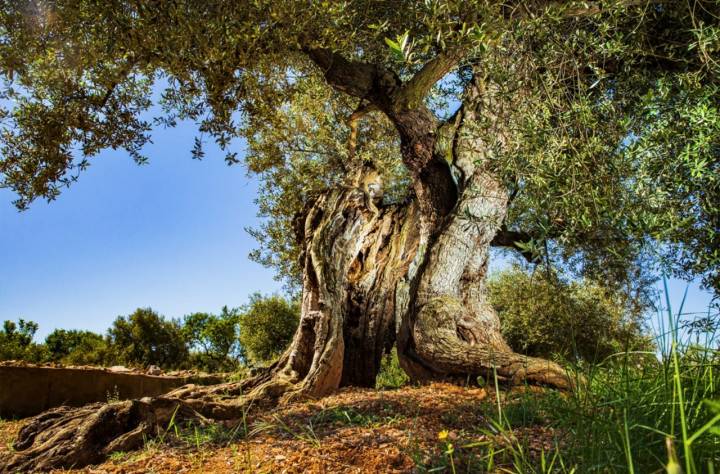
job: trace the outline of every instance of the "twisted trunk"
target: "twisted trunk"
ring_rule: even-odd
[[[279,360],[263,374],[241,382],[210,387],[187,386],[160,397],[100,406],[56,409],[34,418],[21,432],[15,444],[16,452],[0,465],[0,473],[82,466],[100,461],[113,450],[130,450],[168,427],[170,420],[176,423],[242,418],[249,408],[261,408],[301,397],[320,397],[344,385],[374,386],[382,355],[396,343],[402,366],[414,380],[492,374],[511,383],[531,382],[567,389],[573,385],[561,367],[548,361],[521,356],[510,349],[501,335],[498,317],[486,299],[485,280],[491,243],[509,240],[496,236],[504,220],[508,202],[507,192],[490,167],[490,146],[473,129],[479,115],[497,125],[508,119],[490,100],[493,96],[476,87],[455,121],[441,131],[427,108],[385,103],[384,112],[394,121],[401,136],[403,158],[414,179],[415,198],[403,204],[377,207],[361,188],[337,188],[318,198],[299,227],[305,250],[301,323],[289,348]],[[436,148],[439,133],[450,134],[452,164]]]

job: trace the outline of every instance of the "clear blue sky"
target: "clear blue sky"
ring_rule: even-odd
[[[98,156],[79,180],[52,203],[36,201],[28,211],[20,213],[11,205],[13,193],[0,189],[0,320],[23,318],[38,321],[40,339],[57,327],[87,329],[104,332],[116,316],[128,314],[138,307],[150,306],[166,316],[177,317],[196,311],[219,311],[222,305],[237,306],[246,303],[249,294],[256,291],[267,293],[281,291],[281,284],[273,280],[272,271],[250,261],[247,254],[256,244],[243,228],[257,224],[255,199],[258,184],[248,177],[242,165],[227,167],[220,153],[209,146],[206,158],[201,161],[191,160],[190,155],[195,129],[193,125],[182,125],[174,129],[158,131],[146,151],[151,163],[139,167],[122,151],[107,151]]]
[[[247,176],[243,166],[226,167],[221,153],[209,146],[204,161],[191,160],[190,155],[195,128],[188,123],[174,129],[156,131],[153,144],[144,150],[151,160],[147,166],[138,166],[122,151],[108,151],[92,160],[92,165],[71,188],[50,204],[38,200],[27,212],[18,213],[11,204],[14,195],[7,190],[0,190],[0,320],[23,318],[39,322],[38,340],[56,328],[78,328],[104,332],[116,316],[130,314],[135,308],[150,306],[168,317],[178,317],[196,311],[216,312],[224,305],[237,306],[245,303],[252,292],[281,292],[281,284],[273,280],[272,271],[250,261],[247,256],[256,243],[243,229],[258,223],[254,201],[258,184]],[[685,311],[706,311],[710,296],[692,284]],[[680,302],[686,283],[672,280],[670,287],[672,301]]]

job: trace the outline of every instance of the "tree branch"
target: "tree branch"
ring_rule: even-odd
[[[406,82],[398,93],[395,102],[408,108],[413,108],[420,104],[431,88],[454,68],[464,57],[465,49],[456,46],[445,50],[426,63],[410,80]]]
[[[317,66],[321,68],[328,83],[336,89],[352,96],[367,100],[384,110],[390,102],[391,97],[400,86],[400,80],[393,72],[373,64],[349,60],[340,54],[326,48],[318,48],[304,47],[303,51]]]
[[[455,46],[437,54],[433,59],[429,61],[407,82],[403,83],[393,71],[377,65],[347,59],[342,55],[326,48],[318,48],[304,47],[303,50],[314,63],[321,68],[328,83],[335,88],[352,96],[367,100],[374,106],[385,112],[392,118],[392,114],[405,110],[414,109],[421,105],[423,100],[432,87],[455,67],[464,57],[465,51],[463,47]]]

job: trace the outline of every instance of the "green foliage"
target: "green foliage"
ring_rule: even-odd
[[[186,364],[189,355],[187,346],[178,320],[167,320],[149,308],[140,308],[127,317],[119,316],[108,331],[108,337],[116,360],[128,365],[144,367],[155,365],[165,368],[177,368]]]
[[[240,317],[237,309],[231,310],[224,306],[219,315],[204,313],[194,313],[184,317],[182,329],[183,335],[193,351],[191,365],[212,372],[237,370],[242,353],[238,338]]]
[[[376,378],[376,389],[394,389],[399,388],[405,385],[409,382],[409,378],[400,365],[396,349],[394,346],[391,353],[383,355],[380,370]]]
[[[153,125],[172,126],[183,120],[196,121],[203,138],[197,140],[191,156],[203,158],[203,140],[212,139],[225,151],[228,164],[239,162],[236,146],[241,138],[248,142],[247,162],[266,187],[258,202],[266,223],[254,231],[261,245],[253,258],[279,268],[280,275],[297,283],[299,246],[293,235],[292,218],[325,189],[345,183],[355,168],[348,155],[348,116],[366,101],[351,98],[343,87],[331,91],[306,55],[310,48],[328,48],[347,58],[385,69],[404,82],[438,55],[451,49],[461,52],[457,67],[423,99],[441,116],[448,111],[445,105],[468,99],[464,93],[474,66],[483,73],[476,78],[492,92],[498,110],[510,111],[500,133],[479,119],[476,133],[485,140],[491,167],[503,176],[513,201],[504,225],[534,235],[547,259],[556,259],[575,271],[619,287],[632,281],[639,259],[649,257],[681,276],[703,275],[706,284],[718,290],[718,113],[720,4],[713,0],[693,2],[535,2],[515,8],[503,1],[418,1],[286,2],[263,0],[255,2],[180,2],[63,0],[47,2],[5,1],[0,10],[0,69],[5,75],[0,101],[0,183],[16,192],[20,209],[37,198],[54,199],[104,148],[124,148],[139,164],[146,161],[141,148],[150,140]],[[392,182],[408,184],[399,160],[397,135],[382,114],[373,111],[359,122],[358,155],[371,156]],[[144,119],[153,104],[162,109],[153,124]],[[154,84],[160,99],[153,103]]]
[[[650,257],[657,262],[666,245],[672,245],[664,264],[673,269],[693,268],[689,273],[708,275],[707,283],[711,285],[714,268],[709,258],[688,266],[672,249],[679,247],[696,256],[713,251],[717,217],[714,205],[703,204],[717,190],[713,173],[719,162],[713,110],[717,109],[718,63],[698,50],[700,41],[715,45],[716,37],[710,34],[718,25],[718,2],[702,2],[701,12],[679,2],[630,9],[627,2],[617,1],[603,6],[604,14],[583,14],[570,19],[567,14],[574,9],[595,8],[576,2],[527,20],[522,30],[506,31],[480,54],[488,84],[497,84],[497,94],[518,112],[508,119],[514,129],[510,135],[493,134],[485,123],[477,123],[479,136],[489,135],[490,147],[499,150],[494,162],[514,197],[506,222],[535,236],[539,242],[550,242],[541,254],[549,260],[567,264],[577,273],[619,286],[631,283],[640,259]],[[676,119],[699,96],[705,96],[703,120]],[[687,159],[702,162],[704,173],[691,180]],[[668,128],[655,112],[659,110],[674,124]],[[698,37],[697,28],[704,30],[702,41]],[[703,145],[686,147],[689,142]]]
[[[247,361],[256,364],[266,364],[280,355],[290,343],[299,323],[300,310],[297,302],[291,302],[277,295],[265,297],[256,293],[250,297],[250,302],[243,310],[240,316],[240,342],[247,355]]]
[[[652,348],[649,338],[643,334],[642,318],[648,308],[644,302],[630,300],[627,295],[609,290],[593,282],[565,282],[538,269],[531,273],[515,266],[491,277],[488,282],[489,296],[500,317],[503,333],[510,345],[517,351],[530,355],[544,357],[559,355],[563,358],[590,361],[601,360],[613,354],[629,350],[648,350]]]
[[[2,330],[0,330],[0,360],[24,360],[30,362],[41,362],[45,360],[47,356],[47,352],[44,346],[34,343],[33,338],[38,329],[38,324],[32,321],[27,321],[19,318],[18,324],[7,319],[3,324]]]
[[[644,204],[644,218],[653,237],[668,244],[661,252],[665,268],[684,279],[698,274],[705,275],[704,282],[710,288],[720,288],[720,89],[717,84],[708,85],[695,73],[659,79],[641,99],[642,127],[633,131],[635,137],[627,146],[626,153],[640,163],[636,190]]]
[[[70,365],[103,365],[108,362],[109,350],[106,340],[100,335],[89,331],[56,329],[46,337],[45,342],[49,355],[49,360],[53,362],[58,362]]]
[[[535,424],[549,425],[568,435],[553,442],[553,448],[545,453],[547,459],[555,459],[555,469],[541,469],[537,457],[531,455],[527,443],[512,436],[512,444],[495,459],[495,463],[510,465],[519,472],[618,472],[659,472],[667,465],[667,472],[703,473],[714,471],[720,451],[720,416],[715,401],[720,395],[716,381],[718,374],[718,352],[707,348],[698,351],[684,346],[678,349],[677,364],[669,353],[659,361],[649,354],[639,365],[636,358],[625,358],[618,364],[601,365],[582,372],[588,382],[569,398],[550,393],[526,395],[515,400],[509,407],[505,406],[489,432],[510,436],[512,429]],[[687,351],[696,352],[691,358]]]

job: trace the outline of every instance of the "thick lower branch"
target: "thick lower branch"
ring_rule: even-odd
[[[328,84],[340,91],[361,99],[365,99],[385,112],[391,108],[393,96],[401,88],[401,81],[397,75],[384,67],[359,61],[349,60],[342,55],[327,48],[305,47],[303,51],[322,71]]]

